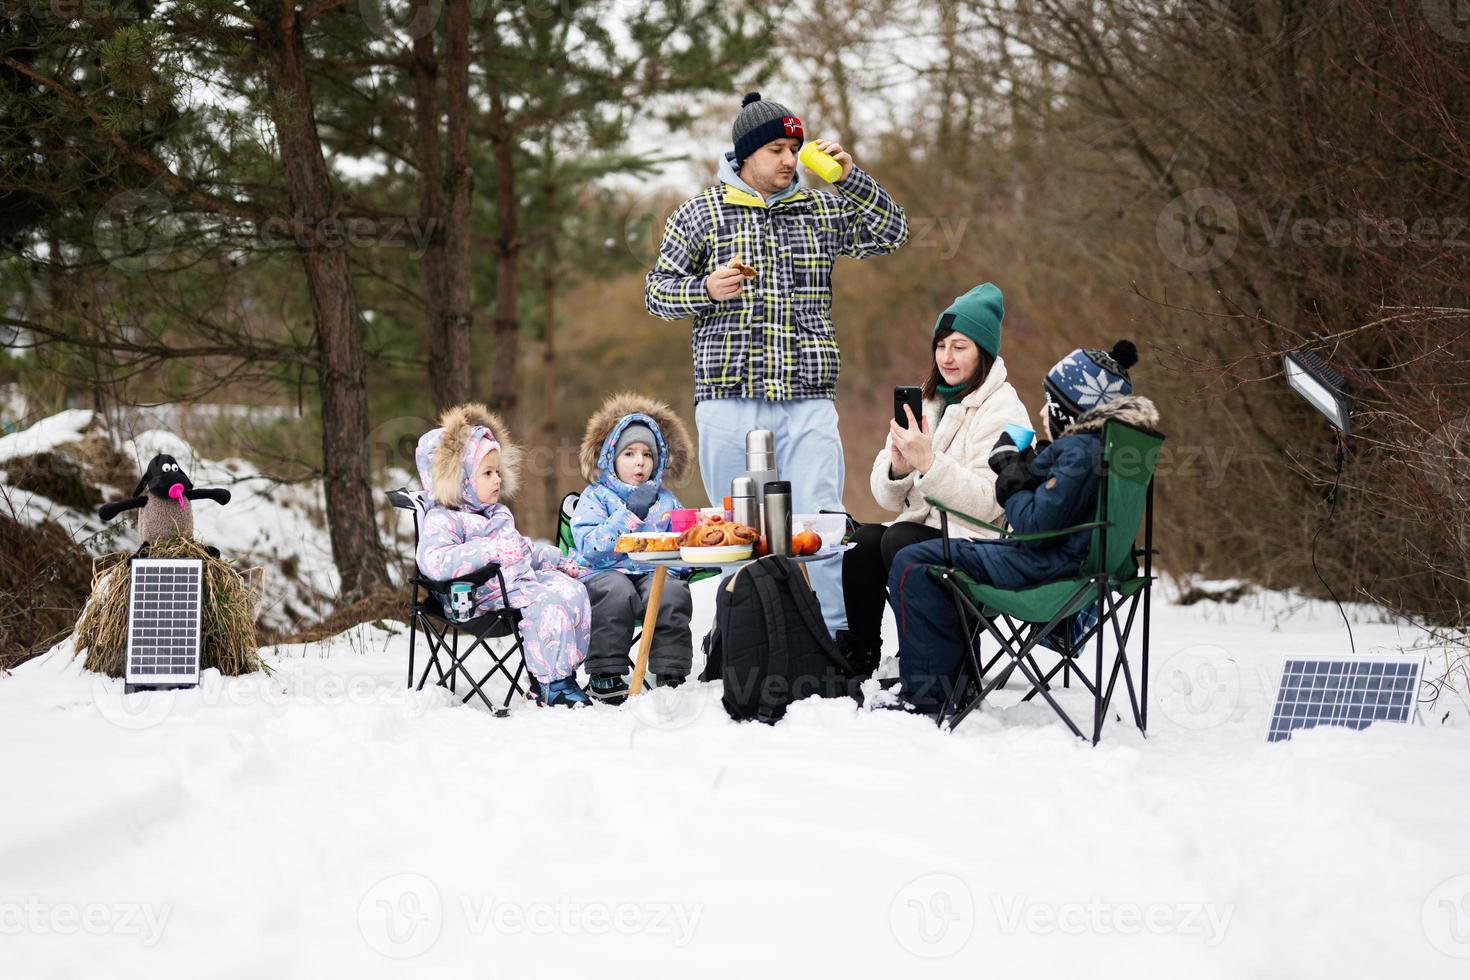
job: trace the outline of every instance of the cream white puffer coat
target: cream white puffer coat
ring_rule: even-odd
[[[870,482],[875,501],[886,510],[899,512],[898,521],[921,523],[938,529],[941,515],[923,499],[929,494],[948,506],[994,524],[1003,523],[1004,511],[995,498],[995,474],[988,465],[988,456],[1008,422],[1032,428],[1023,404],[1008,380],[1003,359],[997,357],[985,381],[973,392],[944,412],[943,399],[925,400],[922,410],[930,425],[935,458],[927,474],[890,479],[891,434],[874,461]],[[994,534],[951,519],[950,534],[965,537],[990,537]]]

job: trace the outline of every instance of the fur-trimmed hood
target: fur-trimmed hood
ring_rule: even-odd
[[[683,420],[664,402],[633,392],[624,392],[612,396],[589,418],[580,448],[579,461],[583,476],[591,484],[602,482],[604,476],[614,476],[613,453],[618,435],[632,421],[641,421],[649,425],[663,444],[659,447],[659,458],[653,479],[662,484],[682,482],[688,474],[692,459],[693,441]]]
[[[1154,433],[1158,433],[1159,415],[1154,402],[1143,396],[1130,394],[1116,397],[1101,403],[1081,416],[1064,431],[1063,436],[1084,433],[1100,432],[1108,421],[1115,420]]]
[[[441,414],[439,427],[424,434],[419,441],[414,458],[423,485],[438,505],[454,509],[469,507],[478,509],[484,506],[473,495],[473,444],[487,433],[500,444],[501,499],[512,498],[518,488],[522,450],[511,440],[508,428],[501,418],[480,403],[467,403],[447,409]]]

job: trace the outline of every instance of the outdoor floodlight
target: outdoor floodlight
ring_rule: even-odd
[[[1282,358],[1286,380],[1296,392],[1321,413],[1346,437],[1350,430],[1350,417],[1353,407],[1346,378],[1315,354],[1309,351],[1283,353]]]

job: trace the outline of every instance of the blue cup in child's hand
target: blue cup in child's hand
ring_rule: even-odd
[[[1033,441],[1035,434],[1032,429],[1013,423],[1009,423],[1004,426],[1004,432],[1009,435],[1015,444],[1018,451],[1024,451]]]

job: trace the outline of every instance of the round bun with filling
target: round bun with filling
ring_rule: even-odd
[[[733,543],[741,545],[754,544],[759,540],[759,534],[754,529],[744,525],[736,524],[729,525],[731,535],[734,539]]]
[[[760,537],[754,529],[717,517],[713,517],[688,529],[679,539],[679,546],[684,547],[725,547],[753,545]]]

